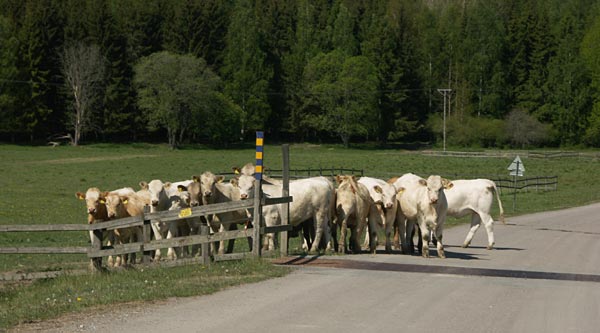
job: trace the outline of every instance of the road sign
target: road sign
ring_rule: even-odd
[[[509,166],[507,169],[511,172],[510,173],[509,175],[514,176],[522,176],[525,171],[525,169],[524,165],[519,156],[517,156]]]

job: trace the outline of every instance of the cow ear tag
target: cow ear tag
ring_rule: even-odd
[[[128,204],[128,200],[126,199],[124,200],[123,201],[124,204]]]
[[[99,201],[101,204],[105,204],[105,200],[101,200],[103,199],[99,200]]]

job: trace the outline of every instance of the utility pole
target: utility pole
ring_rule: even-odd
[[[437,91],[444,95],[443,115],[443,150],[445,153],[446,149],[446,115],[447,95],[449,98],[449,94],[452,90],[453,89],[446,88],[444,89],[437,89]]]

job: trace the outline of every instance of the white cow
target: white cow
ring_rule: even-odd
[[[235,201],[241,200],[240,191],[236,180],[232,179],[229,183],[223,182],[224,176],[220,175],[218,176],[209,171],[205,171],[199,178],[200,187],[199,188],[202,194],[202,204],[205,205]],[[219,213],[207,219],[212,230],[215,232],[237,229],[237,224],[247,222],[249,218],[249,212],[243,210]],[[220,254],[229,253],[233,251],[235,239],[229,239],[227,251],[225,248],[225,241],[220,241],[218,252]],[[197,182],[197,176],[193,179]]]
[[[368,226],[370,237],[369,249],[371,253],[376,253],[377,238],[376,236],[380,226],[383,222],[374,202],[369,193],[368,187],[361,183],[357,182],[355,176],[351,175],[339,175],[335,178],[338,185],[336,196],[336,223],[340,230],[340,237],[339,252],[346,253],[346,234],[347,228],[351,228],[350,243],[350,248],[353,253],[360,253],[360,247],[358,239],[364,229]],[[333,236],[337,233],[332,231]]]
[[[77,198],[86,202],[88,216],[88,224],[93,224],[95,223],[109,220],[104,196],[102,191],[95,187],[91,187],[84,193],[80,192],[76,192],[76,196]],[[107,244],[110,245],[115,242],[115,237],[114,232],[108,231],[103,233],[103,238],[107,240]],[[124,194],[132,193],[134,192],[132,188],[127,187],[111,191],[111,193]],[[120,257],[117,258],[116,263],[111,256],[108,256],[108,266],[119,266],[121,263]],[[90,240],[94,239],[92,231],[89,231]]]
[[[145,203],[143,198],[137,196],[137,194],[133,192],[120,194],[115,192],[106,192],[102,194],[104,195],[108,218],[111,219],[119,219],[134,216],[138,216],[142,214],[144,210]],[[143,235],[141,227],[130,227],[126,228],[119,228],[114,230],[115,240],[117,244],[124,244],[139,241],[143,241]],[[128,255],[120,256],[122,264],[127,264]],[[135,264],[135,253],[133,253],[131,257],[131,263]]]
[[[372,199],[376,205],[377,210],[384,225],[386,238],[385,248],[387,253],[391,253],[391,241],[398,204],[396,197],[397,189],[392,185],[383,180],[369,177],[360,177],[357,182],[366,186]],[[365,246],[368,246],[369,238],[369,234],[367,234],[367,238],[365,240]]]
[[[493,181],[486,179],[475,179],[471,180],[453,180],[451,188],[444,191],[448,204],[447,215],[459,218],[471,213],[471,227],[462,246],[468,248],[474,235],[482,223],[487,231],[488,241],[487,249],[492,249],[495,243],[493,231],[493,219],[490,214],[495,192],[500,212],[500,219],[504,224],[504,213],[502,205],[496,185]]]
[[[328,245],[330,240],[329,224],[331,220],[332,208],[334,207],[335,191],[333,184],[324,177],[314,177],[310,178],[297,180],[289,183],[289,195],[294,198],[290,205],[289,213],[290,225],[297,226],[304,222],[312,219],[315,231],[315,238],[310,249],[311,252],[318,252],[321,241],[322,240]],[[240,189],[241,198],[245,199],[253,197],[254,193],[254,166],[250,163],[241,168],[238,180],[238,185]],[[265,183],[261,187],[266,196],[278,197],[282,197],[282,186],[279,184],[269,184]],[[280,214],[273,210],[270,205],[265,207],[270,212],[264,215],[265,219],[265,224],[269,226],[280,223]]]
[[[150,195],[151,208],[150,208],[152,213],[162,211],[180,209],[181,203],[178,190],[176,186],[169,182],[164,183],[160,180],[156,179],[148,183],[140,182],[141,189],[147,189]],[[151,224],[155,238],[158,240],[165,239],[170,239],[177,236],[182,225],[185,225],[185,221],[171,222],[163,222],[159,220],[153,220]],[[167,257],[171,259],[175,259],[178,256],[173,247],[168,248]],[[159,249],[155,254],[154,260],[159,261],[161,257],[161,252]],[[192,180],[173,183],[175,184],[189,184]]]
[[[406,222],[406,238],[402,239],[403,247],[409,252],[415,251],[412,245],[412,229],[416,221],[421,232],[422,245],[421,252],[423,257],[429,257],[429,241],[430,235],[433,231],[437,240],[437,250],[439,258],[445,258],[443,246],[443,229],[446,218],[447,208],[447,201],[444,192],[445,187],[451,187],[452,183],[438,175],[429,176],[427,180],[413,174],[408,173],[399,178],[395,178],[388,181],[394,185],[398,190],[399,208],[397,212],[397,221],[401,227]],[[403,237],[402,232],[400,232],[400,237]]]

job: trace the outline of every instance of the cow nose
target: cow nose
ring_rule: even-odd
[[[385,206],[386,209],[392,208],[393,204],[391,203],[386,203]]]
[[[247,199],[248,197],[248,195],[246,194],[242,194],[240,195],[241,199]]]
[[[152,200],[151,204],[152,204],[153,207],[157,207],[158,205],[158,200]]]
[[[94,214],[96,211],[96,209],[94,208],[89,208],[88,211],[89,214]]]
[[[212,192],[210,191],[205,191],[204,194],[205,197],[210,197],[212,194]]]
[[[431,204],[436,204],[438,200],[436,199],[432,199],[431,202]]]
[[[190,205],[194,207],[195,207],[199,206],[199,202],[195,201],[193,202],[191,202]]]
[[[113,218],[117,215],[114,213],[109,213],[108,216],[109,218]]]

